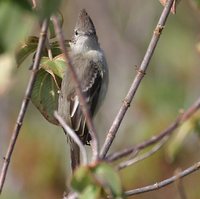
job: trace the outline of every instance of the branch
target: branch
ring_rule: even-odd
[[[11,158],[17,139],[18,136],[21,128],[26,111],[30,100],[33,87],[36,77],[37,72],[39,67],[42,51],[45,44],[48,26],[49,20],[44,20],[41,30],[40,35],[39,41],[36,53],[35,60],[33,66],[32,73],[29,80],[26,90],[25,94],[24,99],[22,102],[21,106],[17,119],[10,141],[7,151],[5,158],[4,156],[4,161],[2,169],[0,175],[0,194],[2,191],[5,180],[8,168]]]
[[[126,111],[127,111],[134,96],[140,84],[140,83],[144,76],[147,69],[149,63],[152,57],[159,39],[165,24],[174,0],[168,0],[165,7],[164,8],[157,25],[155,29],[151,40],[147,49],[146,53],[140,66],[137,70],[137,73],[135,78],[129,90],[127,95],[124,100],[122,105],[117,115],[114,120],[112,125],[108,133],[105,141],[103,147],[102,146],[100,157],[104,159],[116,135],[120,125],[125,115]]]
[[[99,156],[99,144],[97,134],[92,121],[91,116],[88,110],[88,106],[85,99],[84,95],[82,93],[81,85],[71,60],[67,50],[65,46],[65,42],[63,33],[57,17],[55,16],[52,17],[52,18],[56,32],[60,46],[63,52],[65,60],[67,64],[67,67],[69,67],[76,88],[76,92],[79,98],[81,106],[82,111],[86,119],[86,122],[89,129],[89,131],[91,135],[93,144],[92,145],[93,155],[93,159],[94,161],[98,160]]]
[[[144,187],[131,190],[125,192],[126,197],[127,196],[130,196],[143,193],[152,191],[157,190],[166,186],[172,183],[178,179],[182,178],[200,169],[200,162],[195,163],[193,166],[192,166],[184,170],[177,175],[173,176],[172,177],[162,181],[158,183],[152,184],[154,185],[149,185]]]
[[[130,159],[126,161],[119,164],[117,168],[119,169],[123,169],[136,163],[145,159],[149,157],[158,151],[167,141],[169,137],[170,136],[167,136],[165,137],[156,145],[149,151],[139,156],[132,159]],[[139,152],[138,150],[137,152]]]
[[[168,136],[173,133],[174,130],[178,128],[181,124],[187,120],[200,109],[200,97],[191,107],[176,119],[176,121],[172,123],[169,127],[162,132],[156,136],[154,136],[148,140],[144,141],[144,142],[137,145],[133,147],[116,152],[106,157],[108,158],[105,158],[109,161],[113,161],[128,155],[136,151],[141,150],[147,147],[156,143],[161,140],[165,137]]]
[[[82,154],[83,164],[84,165],[86,165],[88,163],[87,158],[87,154],[83,144],[77,135],[66,123],[63,118],[59,115],[57,111],[55,111],[54,115],[55,117],[63,128],[64,128],[65,132],[69,134],[69,135],[79,147]]]
[[[177,190],[181,199],[187,199],[186,193],[183,185],[182,180],[179,176],[179,173],[182,171],[179,169],[178,168],[175,172],[175,173],[178,177],[175,183]]]

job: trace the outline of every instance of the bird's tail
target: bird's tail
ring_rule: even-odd
[[[70,140],[70,148],[71,162],[71,166],[73,173],[74,171],[80,164],[80,150],[78,145],[72,140]]]

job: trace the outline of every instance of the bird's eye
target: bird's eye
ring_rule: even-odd
[[[78,35],[78,31],[76,29],[75,33],[76,37]]]

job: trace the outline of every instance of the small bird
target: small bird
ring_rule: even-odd
[[[91,116],[93,117],[97,111],[103,100],[106,94],[108,85],[108,69],[107,64],[103,50],[100,47],[96,33],[95,27],[90,17],[87,13],[85,9],[82,9],[79,14],[75,28],[73,37],[70,43],[70,50],[69,54],[74,67],[82,87],[82,93],[84,94]],[[79,137],[83,144],[89,145],[91,138],[86,122],[86,120],[82,112],[80,105],[79,98],[77,95],[74,83],[69,70],[67,67],[62,81],[61,90],[59,97],[58,108],[58,113],[66,122],[76,133]],[[71,158],[71,166],[73,171],[80,163],[80,151],[78,146],[73,140],[69,138]]]

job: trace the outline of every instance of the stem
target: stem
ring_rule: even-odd
[[[128,92],[127,96],[126,96],[122,105],[110,128],[103,146],[101,150],[100,157],[104,159],[109,149],[110,148],[119,128],[120,125],[125,115],[126,111],[127,111],[134,96],[144,76],[150,61],[152,57],[159,39],[165,24],[174,0],[169,0],[164,8],[157,25],[155,29],[151,40],[147,49],[146,53],[140,66],[137,70],[137,73],[135,78]]]
[[[118,152],[116,152],[106,157],[107,160],[109,161],[113,161],[126,156],[134,152],[148,147],[160,141],[161,140],[165,137],[171,135],[173,131],[177,129],[181,124],[192,117],[200,108],[200,96],[195,103],[186,111],[181,115],[167,128],[159,134],[150,138],[150,139],[143,142],[135,146],[130,148],[124,149]]]
[[[127,196],[131,196],[134,195],[148,192],[152,191],[157,190],[166,186],[176,181],[177,180],[182,178],[200,169],[200,162],[195,163],[193,166],[192,166],[184,170],[177,175],[173,176],[158,183],[153,183],[155,184],[149,185],[144,187],[131,190],[125,192],[126,197]]]
[[[0,194],[1,194],[4,184],[7,172],[11,158],[17,139],[22,125],[27,108],[30,100],[33,87],[35,81],[41,58],[42,51],[44,47],[46,39],[47,32],[49,20],[44,20],[42,26],[41,30],[40,35],[39,41],[36,53],[35,60],[33,66],[32,73],[29,80],[26,90],[25,94],[24,99],[22,102],[21,106],[17,119],[10,141],[6,154],[5,158],[4,156],[4,161],[2,169],[0,175]]]

